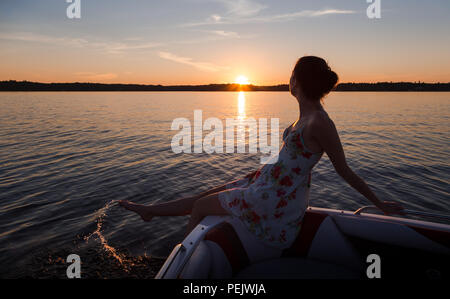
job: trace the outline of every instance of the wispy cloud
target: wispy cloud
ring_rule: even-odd
[[[339,14],[352,14],[356,12],[351,10],[327,9],[321,10],[305,10],[292,13],[264,16],[256,17],[245,20],[251,22],[277,22],[290,21],[297,18],[306,17],[318,17],[326,15]]]
[[[214,34],[220,36],[231,38],[240,38],[240,35],[236,32],[231,31],[217,30],[210,30],[209,33]]]
[[[195,61],[191,58],[179,56],[175,54],[167,52],[160,51],[158,54],[161,58],[175,62],[191,66],[200,70],[211,72],[215,72],[228,69],[228,67],[216,65],[208,62],[203,62]]]
[[[85,39],[80,38],[76,38],[56,37],[33,33],[29,32],[14,32],[10,33],[0,33],[0,39],[17,41],[34,42],[52,44],[56,44],[64,46],[77,47],[81,47],[87,45],[88,41]]]
[[[103,73],[85,72],[78,72],[74,74],[75,76],[80,77],[80,80],[95,81],[95,82],[104,81],[110,80],[118,77],[118,75],[114,73]]]
[[[267,6],[258,2],[254,0],[214,0],[222,5],[225,9],[220,13],[215,13],[206,18],[205,21],[182,24],[181,27],[189,27],[205,25],[214,24],[219,24],[228,23],[230,19],[234,19],[238,18],[249,17],[256,15],[262,10],[266,8]]]
[[[259,35],[255,34],[247,34],[243,35],[233,31],[217,30],[205,30],[195,29],[194,31],[198,32],[205,33],[199,37],[188,39],[178,40],[174,40],[166,45],[175,44],[195,44],[208,43],[215,42],[223,40],[238,39],[246,39],[253,38]]]
[[[267,6],[256,1],[252,0],[216,0],[221,3],[225,6],[226,10],[225,14],[227,15],[244,16],[250,16],[258,14],[261,10],[265,9]]]
[[[0,33],[0,39],[6,40],[30,42],[49,44],[59,46],[75,48],[86,48],[97,49],[110,54],[119,54],[129,50],[142,50],[154,48],[163,45],[162,43],[146,42],[137,42],[134,40],[128,40],[125,42],[112,42],[106,41],[104,42],[92,41],[82,38],[72,38],[51,36],[28,32],[15,32],[11,33]]]
[[[107,52],[111,54],[120,54],[126,52],[124,51],[137,50],[143,50],[150,49],[165,45],[162,43],[147,42],[141,43],[132,43],[116,42],[110,43],[112,42],[95,42],[90,44],[92,47],[104,49]]]
[[[222,17],[221,16],[217,14],[214,14],[210,16],[207,19],[207,21],[214,23],[220,22],[222,19]]]
[[[323,9],[321,10],[305,10],[291,13],[272,15],[261,15],[246,17],[237,16],[221,17],[212,18],[212,17],[207,18],[205,21],[188,23],[182,24],[181,27],[192,27],[208,25],[233,24],[256,23],[261,23],[282,22],[291,21],[298,18],[307,17],[318,17],[328,15],[349,14],[353,14],[357,12],[352,10],[330,9]]]
[[[207,38],[212,41],[212,40],[225,39],[237,39],[242,37],[246,37],[247,36],[242,36],[238,33],[234,31],[218,30],[207,30],[197,29],[193,29],[194,31],[208,34]]]

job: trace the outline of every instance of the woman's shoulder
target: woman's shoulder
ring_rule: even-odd
[[[314,125],[324,126],[323,125],[327,126],[333,123],[332,119],[329,117],[328,113],[324,110],[314,111],[311,119],[311,123]]]

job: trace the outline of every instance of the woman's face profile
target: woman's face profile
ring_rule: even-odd
[[[296,90],[294,73],[292,72],[290,79],[289,88],[291,94],[295,97],[296,97]]]

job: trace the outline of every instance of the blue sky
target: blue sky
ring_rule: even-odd
[[[1,61],[0,80],[12,79],[51,82],[84,81],[137,83],[192,84],[232,82],[236,76],[243,74],[256,84],[269,84],[286,83],[295,60],[302,55],[316,55],[324,57],[338,73],[343,81],[450,81],[450,40],[448,32],[450,25],[450,1],[381,0],[381,19],[369,19],[366,14],[367,0],[316,1],[290,0],[269,1],[259,0],[177,0],[155,1],[133,0],[81,0],[81,19],[68,19],[66,13],[67,3],[63,0],[1,0],[0,5],[0,56]]]

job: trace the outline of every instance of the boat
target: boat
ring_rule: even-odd
[[[428,279],[450,278],[450,216],[408,210],[404,210],[405,216],[388,216],[375,213],[376,207],[366,206],[354,211],[349,211],[311,207],[307,208],[296,239],[290,248],[284,249],[281,257],[254,262],[250,262],[231,223],[231,216],[207,216],[191,231],[181,243],[176,245],[157,274],[155,279],[359,279],[380,278],[395,279],[399,278]]]

